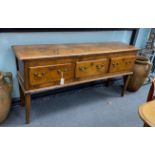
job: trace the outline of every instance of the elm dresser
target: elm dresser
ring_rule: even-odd
[[[105,79],[109,79],[114,77],[123,76],[125,80],[122,92],[122,96],[123,96],[127,86],[130,76],[133,72],[134,63],[138,49],[133,46],[126,44],[118,42],[110,42],[108,43],[96,43],[74,44],[68,44],[34,45],[17,45],[11,46],[14,52],[16,57],[17,71],[17,77],[19,82],[20,90],[21,105],[25,106],[26,123],[30,123],[30,114],[31,96],[33,93],[37,93],[54,89],[76,85],[86,83],[93,81]]]

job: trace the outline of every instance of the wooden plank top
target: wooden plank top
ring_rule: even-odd
[[[17,58],[21,60],[41,59],[44,58],[54,58],[63,57],[74,56],[89,55],[98,54],[111,53],[120,52],[135,51],[139,50],[139,49],[127,44],[119,42],[110,42],[108,43],[91,43],[73,44],[56,44],[38,45],[16,45],[12,46],[13,50],[14,51]]]

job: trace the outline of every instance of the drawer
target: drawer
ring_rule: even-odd
[[[115,72],[128,71],[132,71],[134,64],[135,60],[135,56],[126,56],[124,57],[117,57],[111,58],[111,60],[109,72]]]
[[[85,61],[81,61],[76,63],[76,78],[84,78],[89,77],[102,75],[106,73],[107,73],[108,69],[109,60],[106,58],[104,59],[95,60]]]
[[[30,67],[29,70],[29,82],[31,86],[46,84],[47,86],[47,84],[54,85],[60,84],[60,80],[62,76],[62,73],[65,80],[64,82],[67,83],[74,80],[74,64],[70,63],[66,63],[68,64],[64,64],[52,65],[44,66]]]

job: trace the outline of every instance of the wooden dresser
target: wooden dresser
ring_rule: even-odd
[[[29,123],[30,119],[30,114],[31,94],[49,90],[64,87],[71,86],[88,82],[116,77],[119,76],[123,76],[125,80],[124,86],[122,92],[123,96],[128,83],[129,77],[133,72],[133,68],[136,55],[138,49],[133,46],[128,45],[123,43],[115,42],[110,43],[98,43],[76,44],[64,44],[58,45],[54,44],[50,45],[18,45],[12,46],[14,52],[15,52],[17,67],[17,75],[20,87],[21,105],[25,105],[26,113],[26,123]]]

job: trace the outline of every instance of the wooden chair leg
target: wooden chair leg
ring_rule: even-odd
[[[129,82],[130,76],[131,75],[126,75],[128,76],[124,76],[124,85],[122,91],[121,96],[124,96],[126,90]]]
[[[31,95],[30,94],[26,94],[25,97],[26,113],[26,124],[29,124],[30,120],[30,113],[31,99]]]
[[[20,86],[19,85],[20,96],[20,100],[21,100],[20,104],[23,108],[25,105],[25,95]]]

